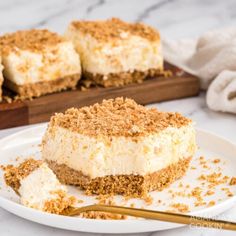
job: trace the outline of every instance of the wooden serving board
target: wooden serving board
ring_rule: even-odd
[[[80,107],[102,101],[104,99],[119,97],[120,96],[132,98],[139,103],[144,105],[157,102],[193,96],[196,96],[200,90],[198,78],[195,77],[173,66],[166,64],[164,69],[170,69],[174,75],[168,78],[160,77],[145,80],[144,83],[127,85],[123,87],[114,87],[110,88],[94,87],[84,91],[79,90],[67,91],[46,95],[32,100],[20,101],[16,101],[9,103],[4,102],[0,103],[0,129],[48,121],[55,112],[62,112],[71,107]]]

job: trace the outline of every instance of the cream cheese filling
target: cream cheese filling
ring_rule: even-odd
[[[81,74],[81,70],[80,59],[78,54],[75,50],[71,42],[64,42],[58,44],[53,47],[49,47],[41,52],[35,52],[26,50],[22,50],[18,49],[17,52],[13,51],[7,55],[3,55],[4,75],[7,79],[13,82],[18,85],[23,85],[29,83],[38,83],[36,82],[55,80],[67,76],[77,74]]]
[[[157,171],[166,167],[171,164],[178,162],[182,158],[192,157],[194,154],[196,149],[195,136],[195,130],[192,124],[179,128],[169,127],[160,132],[141,138],[137,143],[130,138],[124,137],[112,137],[112,140],[110,144],[104,141],[70,131],[61,127],[52,127],[53,131],[45,134],[42,147],[42,156],[44,160],[54,161],[58,164],[64,164],[71,168],[82,172],[83,174],[92,178],[101,177],[109,175],[128,175],[132,174],[139,175],[143,175]]]

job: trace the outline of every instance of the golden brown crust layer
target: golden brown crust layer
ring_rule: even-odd
[[[2,82],[3,82],[0,77],[0,103],[2,100]]]
[[[19,166],[15,167],[11,165],[7,166],[5,169],[4,177],[6,184],[12,188],[18,193],[18,190],[20,186],[20,181],[26,177],[36,169],[42,164],[42,161],[40,160],[28,159],[27,160],[20,164]]]
[[[61,190],[59,190],[54,193],[55,194],[57,194],[57,198],[52,199],[45,202],[43,211],[50,213],[57,214],[63,213],[62,212],[62,211],[71,206],[76,202],[76,198],[73,196],[68,196],[66,192]]]
[[[43,50],[46,47],[51,46],[55,46],[55,45],[64,41],[63,37],[62,37],[55,33],[46,30],[33,29],[31,30],[18,31],[14,33],[6,34],[0,37],[0,49],[1,53],[7,55],[11,52],[13,51],[17,51],[17,48],[22,50],[39,51]]]
[[[15,92],[21,96],[23,98],[27,98],[38,97],[43,95],[61,91],[72,88],[75,88],[80,78],[80,74],[76,74],[72,75],[66,76],[65,77],[54,80],[38,82],[36,83],[31,83],[23,85],[18,85],[11,81],[7,79],[4,80],[4,86]]]
[[[178,113],[166,112],[161,112],[154,108],[147,108],[141,105],[139,105],[132,99],[117,98],[115,99],[103,100],[103,102],[99,104],[97,103],[92,106],[89,106],[78,109],[74,108],[69,109],[64,113],[59,113],[52,117],[49,126],[48,132],[52,132],[59,126],[74,132],[77,132],[88,136],[92,136],[97,138],[104,137],[112,138],[112,136],[122,136],[136,138],[158,132],[168,127],[176,127],[178,128],[189,124],[191,121]]]
[[[131,34],[132,35],[136,35],[147,39],[151,41],[158,41],[160,40],[160,36],[158,31],[153,28],[142,23],[128,23],[121,20],[117,18],[113,18],[103,21],[75,21],[71,23],[72,27],[73,27],[78,30],[85,34],[88,34],[95,38],[99,41],[105,41],[109,40],[110,41],[120,39],[122,39],[122,32],[127,32]]]
[[[62,183],[67,184],[76,185],[86,190],[87,194],[120,194],[128,196],[137,197],[142,197],[146,195],[149,191],[157,190],[159,191],[167,187],[176,180],[180,178],[184,175],[188,168],[191,158],[185,158],[176,163],[156,172],[144,176],[138,175],[121,175],[111,176],[99,177],[92,179],[84,175],[80,172],[72,169],[63,164],[58,164],[53,161],[47,161],[48,165],[54,172]]]
[[[133,83],[142,83],[144,79],[160,75],[162,73],[161,69],[150,69],[146,71],[139,71],[127,72],[115,73],[111,73],[107,75],[97,74],[93,74],[89,72],[85,71],[83,73],[84,78],[87,80],[91,81],[95,84],[101,85],[105,87],[117,87]]]

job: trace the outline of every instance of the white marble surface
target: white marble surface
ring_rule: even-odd
[[[160,29],[162,36],[172,38],[195,37],[208,30],[222,27],[235,25],[236,21],[236,1],[232,0],[219,1],[215,0],[131,0],[49,0],[32,1],[25,0],[0,0],[0,33],[11,32],[19,29],[36,28],[47,28],[62,33],[70,21],[74,19],[101,19],[114,16],[130,21],[134,21],[141,20],[151,25]],[[205,103],[205,94],[203,93],[197,97],[156,104],[159,108],[165,110],[178,111],[192,118],[196,121],[198,127],[203,128],[227,138],[236,143],[236,117],[233,115],[213,112],[208,109]],[[27,221],[0,209],[0,236],[29,236],[33,235],[42,236],[49,236],[51,235],[64,236],[94,235],[56,229]],[[139,235],[161,235],[159,236],[173,235],[177,236],[182,235],[205,236],[209,235],[213,236],[218,235],[235,235],[235,232],[206,229],[193,230],[186,226],[178,229],[165,231],[161,232],[141,234]],[[10,129],[0,131],[0,138],[23,129],[28,127],[22,127],[18,128]],[[229,219],[236,221],[236,207],[224,214]]]

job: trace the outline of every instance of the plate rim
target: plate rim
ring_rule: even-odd
[[[40,220],[34,219],[30,219],[30,218],[17,213],[15,209],[22,211],[26,211],[27,215],[34,214],[34,218],[44,218],[44,216],[51,218],[52,217],[57,220],[63,220],[68,221],[69,217],[44,212],[24,206],[21,204],[5,198],[0,195],[0,207],[13,214],[30,221],[49,226],[63,229],[83,232],[98,233],[114,233],[114,231],[106,231],[101,232],[101,231],[94,230],[86,231],[88,230],[71,229],[64,227],[61,225],[56,226],[50,222],[43,222]],[[211,211],[216,211],[223,207],[223,210],[220,210],[220,213],[214,214],[211,216],[215,216],[226,211],[233,206],[236,202],[236,194],[234,196],[214,206],[194,211],[187,213],[188,215],[195,216],[199,216],[203,215],[207,213],[210,215]],[[127,225],[133,224],[153,222],[153,220],[143,219],[112,220],[95,219],[78,218],[74,217],[72,221],[78,220],[84,224],[88,224],[96,222],[96,224],[105,223],[104,227],[112,223]],[[43,129],[47,128],[48,123],[44,123],[42,124],[34,125],[33,127],[29,127],[19,131],[15,132],[0,139],[0,144],[9,140],[15,137],[23,134],[27,132],[31,132],[32,130]],[[155,230],[151,229],[149,231],[146,229],[142,231],[133,229],[134,230],[125,230],[121,232],[116,233],[140,233],[158,231],[176,228],[185,226],[184,225],[160,221],[161,222],[169,224],[169,226],[162,229]],[[196,134],[200,133],[204,135],[209,135],[226,142],[236,147],[236,143],[211,131],[199,128],[196,128]],[[4,206],[6,205],[12,205],[12,210]]]

